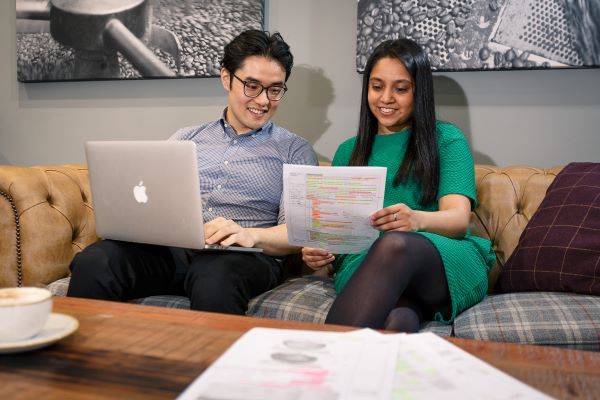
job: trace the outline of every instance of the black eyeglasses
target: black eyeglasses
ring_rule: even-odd
[[[244,85],[244,93],[247,97],[254,98],[258,97],[262,92],[266,90],[267,98],[272,101],[277,101],[281,100],[287,90],[288,90],[286,86],[277,85],[266,87],[259,83],[254,81],[249,81],[243,80],[234,74],[231,74]]]

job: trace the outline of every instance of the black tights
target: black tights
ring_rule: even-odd
[[[451,301],[443,263],[437,250],[427,238],[419,234],[407,232],[387,232],[372,245],[367,255],[334,302],[326,319],[326,323],[383,329],[407,332],[417,332],[424,317],[431,318],[434,311],[441,311],[447,316],[451,310]]]

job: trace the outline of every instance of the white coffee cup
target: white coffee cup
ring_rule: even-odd
[[[12,342],[32,338],[40,332],[47,321],[50,315],[52,308],[52,296],[50,291],[46,289],[34,287],[14,287],[0,289],[0,342]]]

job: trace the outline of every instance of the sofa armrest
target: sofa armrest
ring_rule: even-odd
[[[0,166],[0,287],[17,286],[42,286],[68,275],[68,266],[75,254],[97,240],[86,165],[63,165],[30,167]]]

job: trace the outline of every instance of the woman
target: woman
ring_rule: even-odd
[[[384,41],[374,50],[365,67],[358,135],[340,144],[332,162],[333,166],[386,166],[387,172],[384,208],[371,215],[371,225],[382,232],[367,253],[335,256],[323,249],[303,248],[303,261],[313,269],[332,268],[335,272],[335,287],[338,295],[326,319],[328,323],[410,332],[418,332],[421,321],[433,319],[451,324],[457,314],[480,301],[487,291],[487,274],[496,258],[489,241],[469,235],[468,228],[471,208],[476,204],[473,160],[462,132],[456,126],[435,120],[432,76],[427,55],[416,43],[408,39]]]

